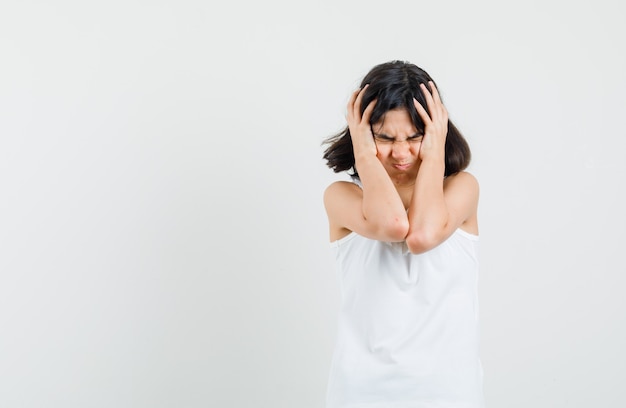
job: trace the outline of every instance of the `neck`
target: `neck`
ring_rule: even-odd
[[[414,186],[416,180],[416,176],[414,175],[406,174],[402,174],[391,178],[394,184],[394,185],[397,189],[410,188]]]

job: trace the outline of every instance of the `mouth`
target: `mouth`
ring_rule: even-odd
[[[393,167],[397,169],[403,171],[401,170],[406,170],[411,167],[412,163],[404,163],[400,164],[400,163],[398,164],[393,164]]]

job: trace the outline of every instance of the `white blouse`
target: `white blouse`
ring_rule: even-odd
[[[429,251],[416,255],[409,252],[405,242],[391,243],[372,240],[353,233],[331,244],[335,257],[342,298],[342,302],[338,321],[338,334],[327,388],[327,408],[483,408],[482,371],[479,354],[478,295],[477,291],[478,271],[478,237],[458,228],[446,241]]]

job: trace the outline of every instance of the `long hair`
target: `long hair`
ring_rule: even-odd
[[[414,106],[413,97],[428,111],[426,100],[420,88],[421,83],[428,84],[428,81],[435,81],[424,70],[411,63],[397,60],[377,65],[366,74],[361,83],[361,88],[369,84],[363,95],[360,112],[361,116],[369,103],[376,99],[377,102],[371,114],[370,124],[378,123],[388,111],[400,108],[406,109],[416,129],[423,134],[425,130],[425,125]],[[358,178],[358,172],[356,168],[352,141],[348,125],[342,131],[326,139],[322,144],[327,146],[323,156],[328,166],[336,173],[352,170],[350,176]],[[445,177],[466,169],[472,159],[469,145],[461,133],[449,119],[445,147]]]

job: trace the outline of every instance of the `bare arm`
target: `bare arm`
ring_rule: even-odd
[[[444,180],[445,162],[445,140],[447,132],[448,115],[436,89],[431,82],[432,95],[424,85],[421,85],[427,100],[430,115],[417,101],[414,102],[417,110],[426,125],[425,133],[420,150],[421,163],[419,168],[409,211],[409,220],[410,226],[406,241],[411,252],[420,253],[430,250],[444,241],[459,227],[476,215],[478,198],[478,184],[475,178],[468,173],[463,172],[450,176]]]
[[[371,130],[370,122],[371,114],[376,102],[370,103],[361,117],[360,110],[363,93],[367,86],[360,90],[355,91],[349,100],[347,119],[353,145],[356,166],[363,188],[362,190],[351,183],[337,182],[328,187],[324,196],[324,201],[331,226],[331,240],[332,238],[332,229],[343,229],[355,232],[366,237],[383,241],[401,241],[405,239],[409,227],[407,214],[401,199],[389,176],[377,156],[377,151]]]

